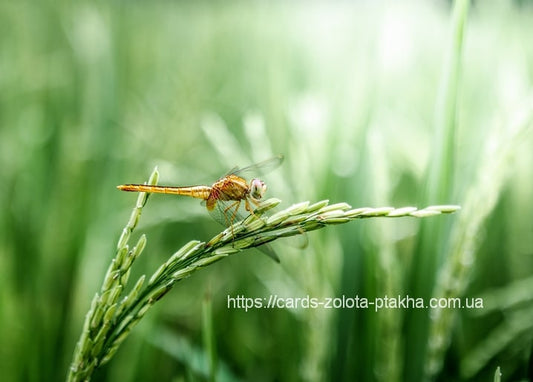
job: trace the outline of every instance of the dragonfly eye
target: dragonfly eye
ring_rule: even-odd
[[[266,191],[267,187],[265,183],[259,179],[253,179],[250,183],[250,194],[253,199],[261,199]]]

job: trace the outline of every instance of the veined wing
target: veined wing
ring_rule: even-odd
[[[209,211],[214,220],[226,227],[228,227],[233,224],[246,218],[250,213],[244,208],[245,202],[243,201],[221,200],[217,200],[215,208]],[[257,247],[256,248],[270,257],[275,261],[279,263],[280,259],[270,245],[264,244]]]
[[[241,168],[237,166],[230,170],[226,175],[234,174],[240,176],[248,174],[254,176],[258,176],[262,174],[265,174],[275,169],[280,166],[283,161],[284,157],[282,154],[278,155],[263,161]]]

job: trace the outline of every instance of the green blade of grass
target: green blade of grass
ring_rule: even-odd
[[[436,103],[432,149],[432,154],[426,178],[426,185],[422,199],[429,203],[446,203],[451,199],[453,187],[456,129],[456,119],[458,100],[458,91],[461,68],[461,61],[465,28],[470,0],[458,0],[454,1],[450,40],[448,45]],[[446,249],[444,244],[434,247],[436,243],[446,243],[445,236],[448,229],[446,222],[438,222],[430,225],[422,223],[420,233],[418,246],[415,256],[411,277],[413,294],[426,298],[430,296],[434,286],[437,268]],[[406,313],[407,332],[404,344],[407,352],[411,347],[419,350],[412,355],[412,361],[406,364],[405,375],[405,380],[418,381],[422,379],[426,355],[428,337],[429,319],[427,312],[416,311]]]

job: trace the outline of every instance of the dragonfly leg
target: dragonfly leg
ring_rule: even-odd
[[[246,198],[245,201],[245,208],[250,214],[255,216],[254,211],[250,203],[250,200],[257,208],[260,204],[260,202],[252,198]]]
[[[240,201],[236,201],[228,206],[224,209],[224,214],[226,217],[227,219],[227,212],[231,210],[231,217],[229,221],[227,221],[228,226],[232,225],[234,221],[238,211],[240,204],[241,201],[239,200]]]
[[[240,206],[240,200],[238,200],[228,206],[224,209],[224,215],[226,220],[227,226],[231,227],[232,235],[232,241],[234,240],[233,223],[238,212],[238,210]],[[227,212],[230,210],[234,210],[231,212],[231,216],[229,220],[228,222],[228,216]]]
[[[235,207],[232,214],[231,219],[231,223],[233,224],[237,215],[240,205],[240,201],[239,201],[235,203]]]

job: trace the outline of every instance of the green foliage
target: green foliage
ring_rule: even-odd
[[[308,233],[309,245],[305,250],[273,243],[282,265],[249,250],[225,258],[184,280],[144,316],[109,362],[96,370],[92,380],[210,380],[234,380],[484,380],[524,380],[533,336],[530,293],[533,264],[531,149],[533,36],[532,7],[508,2],[477,2],[465,13],[467,2],[457,1],[458,11],[433,2],[370,3],[156,2],[45,2],[0,2],[0,306],[0,369],[4,380],[65,380],[87,311],[99,303],[106,308],[93,310],[84,332],[97,343],[104,334],[92,330],[116,316],[125,295],[141,295],[153,275],[177,248],[193,246],[214,236],[220,229],[196,201],[170,196],[151,197],[135,232],[118,235],[132,205],[132,196],[116,191],[117,184],[142,181],[155,165],[161,170],[160,185],[208,184],[236,165],[246,165],[282,152],[287,158],[280,169],[265,176],[269,196],[281,199],[280,212],[302,200],[347,201],[352,207],[457,204],[463,209],[455,215],[424,219],[366,219]],[[484,310],[386,309],[228,309],[226,296],[287,297],[395,296],[409,293],[416,297],[483,297]],[[145,243],[138,231],[146,234],[146,246],[138,259],[128,248],[110,274],[120,275],[99,289],[118,242]],[[121,268],[136,259],[131,273],[120,273]],[[331,222],[347,218],[335,212],[327,215]],[[210,303],[201,304],[207,292]]]
[[[136,245],[130,250],[128,244],[129,237],[137,225],[148,196],[145,192],[141,192],[128,222],[119,239],[115,256],[112,260],[104,279],[100,292],[95,295],[85,321],[80,338],[77,344],[67,381],[89,381],[95,369],[109,362],[125,339],[153,305],[171,290],[176,283],[188,277],[195,272],[228,256],[249,248],[260,247],[279,238],[294,236],[331,225],[346,223],[355,219],[383,217],[426,217],[455,212],[460,207],[451,205],[431,206],[421,210],[411,207],[396,209],[388,207],[351,209],[347,203],[328,205],[328,201],[322,201],[312,204],[305,202],[295,204],[270,216],[262,216],[269,210],[277,206],[281,202],[276,199],[266,200],[246,218],[233,224],[207,242],[190,241],[165,261],[150,278],[147,286],[143,288],[145,276],[141,276],[128,294],[123,296],[134,262],[142,252],[146,244],[146,235],[142,235]],[[211,303],[204,303],[203,326],[206,346],[209,356],[209,372],[210,380],[215,380],[216,372],[214,354]],[[155,168],[147,184],[156,185],[159,174]]]

